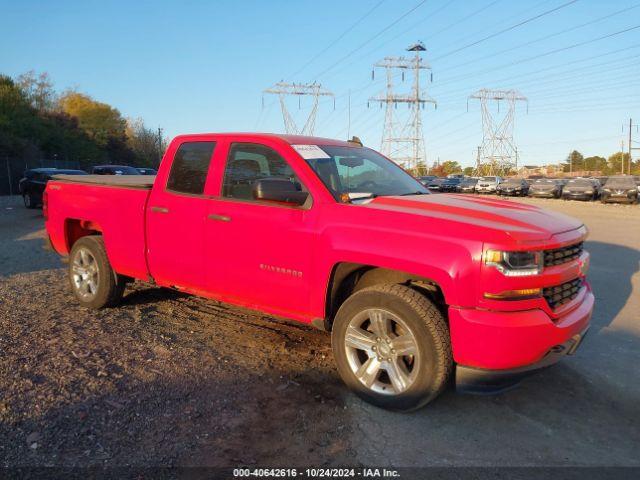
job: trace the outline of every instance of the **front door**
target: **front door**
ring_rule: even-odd
[[[311,276],[315,216],[310,196],[305,205],[299,206],[255,200],[253,187],[256,181],[263,178],[279,178],[294,182],[298,190],[307,191],[276,146],[272,147],[261,144],[237,142],[229,146],[220,196],[209,200],[206,226],[207,247],[206,256],[208,283],[213,288],[219,288],[223,297],[227,297],[231,301],[249,306],[261,307],[269,311],[299,318],[304,317],[309,308],[309,283]],[[222,272],[224,276],[224,284],[220,283],[216,278]]]

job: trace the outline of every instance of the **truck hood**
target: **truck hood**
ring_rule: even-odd
[[[489,199],[452,194],[441,194],[439,195],[423,195],[384,197],[378,197],[369,202],[366,207],[420,216],[435,222],[448,222],[464,224],[475,229],[490,230],[506,234],[513,240],[519,242],[531,242],[548,239],[554,235],[578,229],[583,225],[579,220],[545,209],[512,201]]]

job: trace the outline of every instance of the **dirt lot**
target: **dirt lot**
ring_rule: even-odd
[[[58,257],[41,249],[42,221],[39,211],[25,210],[17,198],[0,197],[0,466],[53,465],[210,465],[214,466],[369,465],[417,466],[432,465],[640,465],[640,272],[640,207],[548,200],[516,200],[545,206],[581,218],[592,232],[587,247],[593,255],[590,276],[598,300],[592,330],[577,355],[523,383],[519,389],[493,397],[463,396],[450,390],[432,404],[413,414],[389,413],[364,404],[344,389],[335,372],[327,334],[249,311],[138,284],[129,289],[123,307],[96,313],[78,307],[68,291],[64,267]]]

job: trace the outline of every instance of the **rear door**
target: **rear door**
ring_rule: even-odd
[[[206,275],[209,288],[234,302],[300,318],[304,316],[309,307],[309,286],[315,237],[314,228],[316,215],[310,195],[305,205],[299,206],[255,200],[252,188],[258,179],[275,177],[298,183],[302,191],[308,191],[286,158],[287,152],[280,145],[244,142],[231,142],[227,149],[222,185],[217,195],[209,200],[205,229],[207,242],[206,255]]]
[[[174,158],[169,170],[161,171],[153,188],[147,207],[147,255],[150,273],[158,284],[196,292],[204,288],[204,221],[207,209],[207,200],[204,194],[207,179],[216,145],[216,141],[185,141],[176,147]],[[164,158],[170,158],[171,152]]]

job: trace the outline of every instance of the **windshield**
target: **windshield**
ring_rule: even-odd
[[[536,184],[556,184],[557,182],[556,180],[550,179],[539,179],[534,182]]]
[[[443,183],[450,184],[456,184],[461,183],[460,179],[458,178],[448,178],[444,180]]]
[[[512,179],[508,179],[503,182],[504,184],[519,185],[521,184],[522,180],[518,178],[510,178]]]
[[[636,188],[636,183],[632,177],[612,177],[607,180],[604,187],[623,188]]]
[[[371,149],[362,147],[326,146],[321,145],[316,154],[324,158],[306,158],[307,162],[337,200],[344,201],[343,194],[364,194],[374,196],[385,196],[419,194],[430,193],[423,185],[397,165]],[[323,151],[327,156],[322,155]]]
[[[572,186],[593,186],[593,184],[590,180],[586,179],[573,179],[568,181],[568,184]]]
[[[487,182],[494,182],[496,181],[496,177],[482,177],[482,179],[480,180]]]
[[[464,179],[461,183],[465,185],[474,185],[479,181],[476,179]]]

